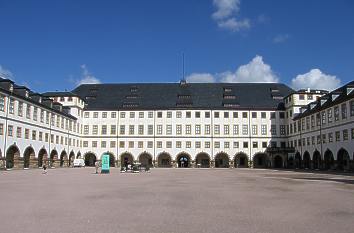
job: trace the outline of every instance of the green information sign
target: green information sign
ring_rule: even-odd
[[[109,154],[103,154],[102,156],[101,165],[102,163],[101,168],[101,173],[109,173],[110,171],[110,158]]]

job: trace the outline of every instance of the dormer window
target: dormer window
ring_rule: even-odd
[[[65,101],[65,98],[64,97],[60,97],[60,101],[63,102]]]
[[[178,95],[178,99],[190,99],[191,97],[191,95]]]
[[[123,103],[123,108],[135,108],[139,106],[137,103]]]
[[[12,92],[13,92],[14,88],[13,84],[10,84],[9,91]]]
[[[223,90],[226,94],[227,93],[232,92],[232,88],[228,87],[224,87]]]
[[[353,92],[354,88],[354,87],[347,87],[347,95],[348,95]]]
[[[73,101],[73,98],[72,97],[68,97],[68,101],[71,102]]]
[[[136,99],[139,97],[136,95],[130,95],[126,96],[126,99]]]
[[[25,93],[25,97],[28,98],[29,96],[29,92],[27,90]]]
[[[236,96],[234,95],[223,95],[223,99],[236,99]]]
[[[130,90],[131,93],[135,93],[138,92],[138,88],[136,87],[131,87]]]

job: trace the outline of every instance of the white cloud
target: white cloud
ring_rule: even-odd
[[[282,43],[289,39],[290,37],[290,35],[288,34],[280,34],[276,35],[273,39],[273,43]]]
[[[212,17],[220,28],[232,31],[239,31],[243,29],[249,29],[251,26],[249,19],[239,19],[236,17],[238,14],[240,10],[240,0],[213,0],[213,5],[215,6],[216,10],[212,15]]]
[[[262,56],[256,55],[248,64],[242,65],[234,72],[229,71],[219,74],[221,82],[264,82],[269,83],[278,82],[278,78],[269,65],[263,62],[263,60]]]
[[[5,79],[9,79],[13,80],[13,76],[12,72],[4,68],[0,65],[0,77]]]
[[[208,73],[192,73],[192,74],[186,77],[187,82],[194,83],[212,83],[216,81],[214,76],[212,74]]]
[[[331,91],[340,86],[341,82],[340,79],[336,78],[336,76],[330,75],[328,75],[324,73],[319,69],[311,69],[308,73],[302,74],[297,75],[296,78],[292,79],[291,83],[291,87],[296,90],[301,89],[308,89],[306,88],[319,89],[327,90]]]
[[[80,66],[82,70],[82,78],[80,80],[76,80],[76,85],[78,86],[84,84],[97,84],[101,83],[101,81],[90,73],[88,70],[87,66],[84,64]]]
[[[260,83],[258,82],[267,83],[274,83],[280,80],[268,64],[264,63],[262,56],[256,55],[248,64],[242,65],[235,71],[227,71],[220,73],[215,74],[205,73],[193,73],[187,77],[187,82],[213,82],[240,83],[244,82],[251,83]]]

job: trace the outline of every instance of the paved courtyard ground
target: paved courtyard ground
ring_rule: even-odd
[[[117,168],[107,175],[96,175],[93,168],[50,169],[47,175],[41,174],[41,170],[0,171],[0,232],[25,233],[39,232],[48,233],[84,233],[103,232],[107,233],[154,232],[184,232],[211,232],[261,233],[274,232],[285,233],[289,232],[354,233],[354,176],[304,173],[299,172],[247,169],[153,169],[151,173],[133,174],[121,174]]]

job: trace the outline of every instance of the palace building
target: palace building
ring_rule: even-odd
[[[74,158],[84,158],[87,166],[91,166],[106,153],[110,154],[111,166],[119,167],[125,162],[139,162],[146,166],[158,167],[233,168],[251,167],[258,168],[295,168],[351,170],[354,166],[354,81],[330,93],[323,90],[301,90],[295,91],[283,84],[277,83],[188,83],[184,81],[177,83],[111,84],[84,84],[69,92],[56,92],[36,93],[7,79],[0,79],[0,160],[2,168],[29,168],[41,167],[45,162],[52,167],[71,166]]]

